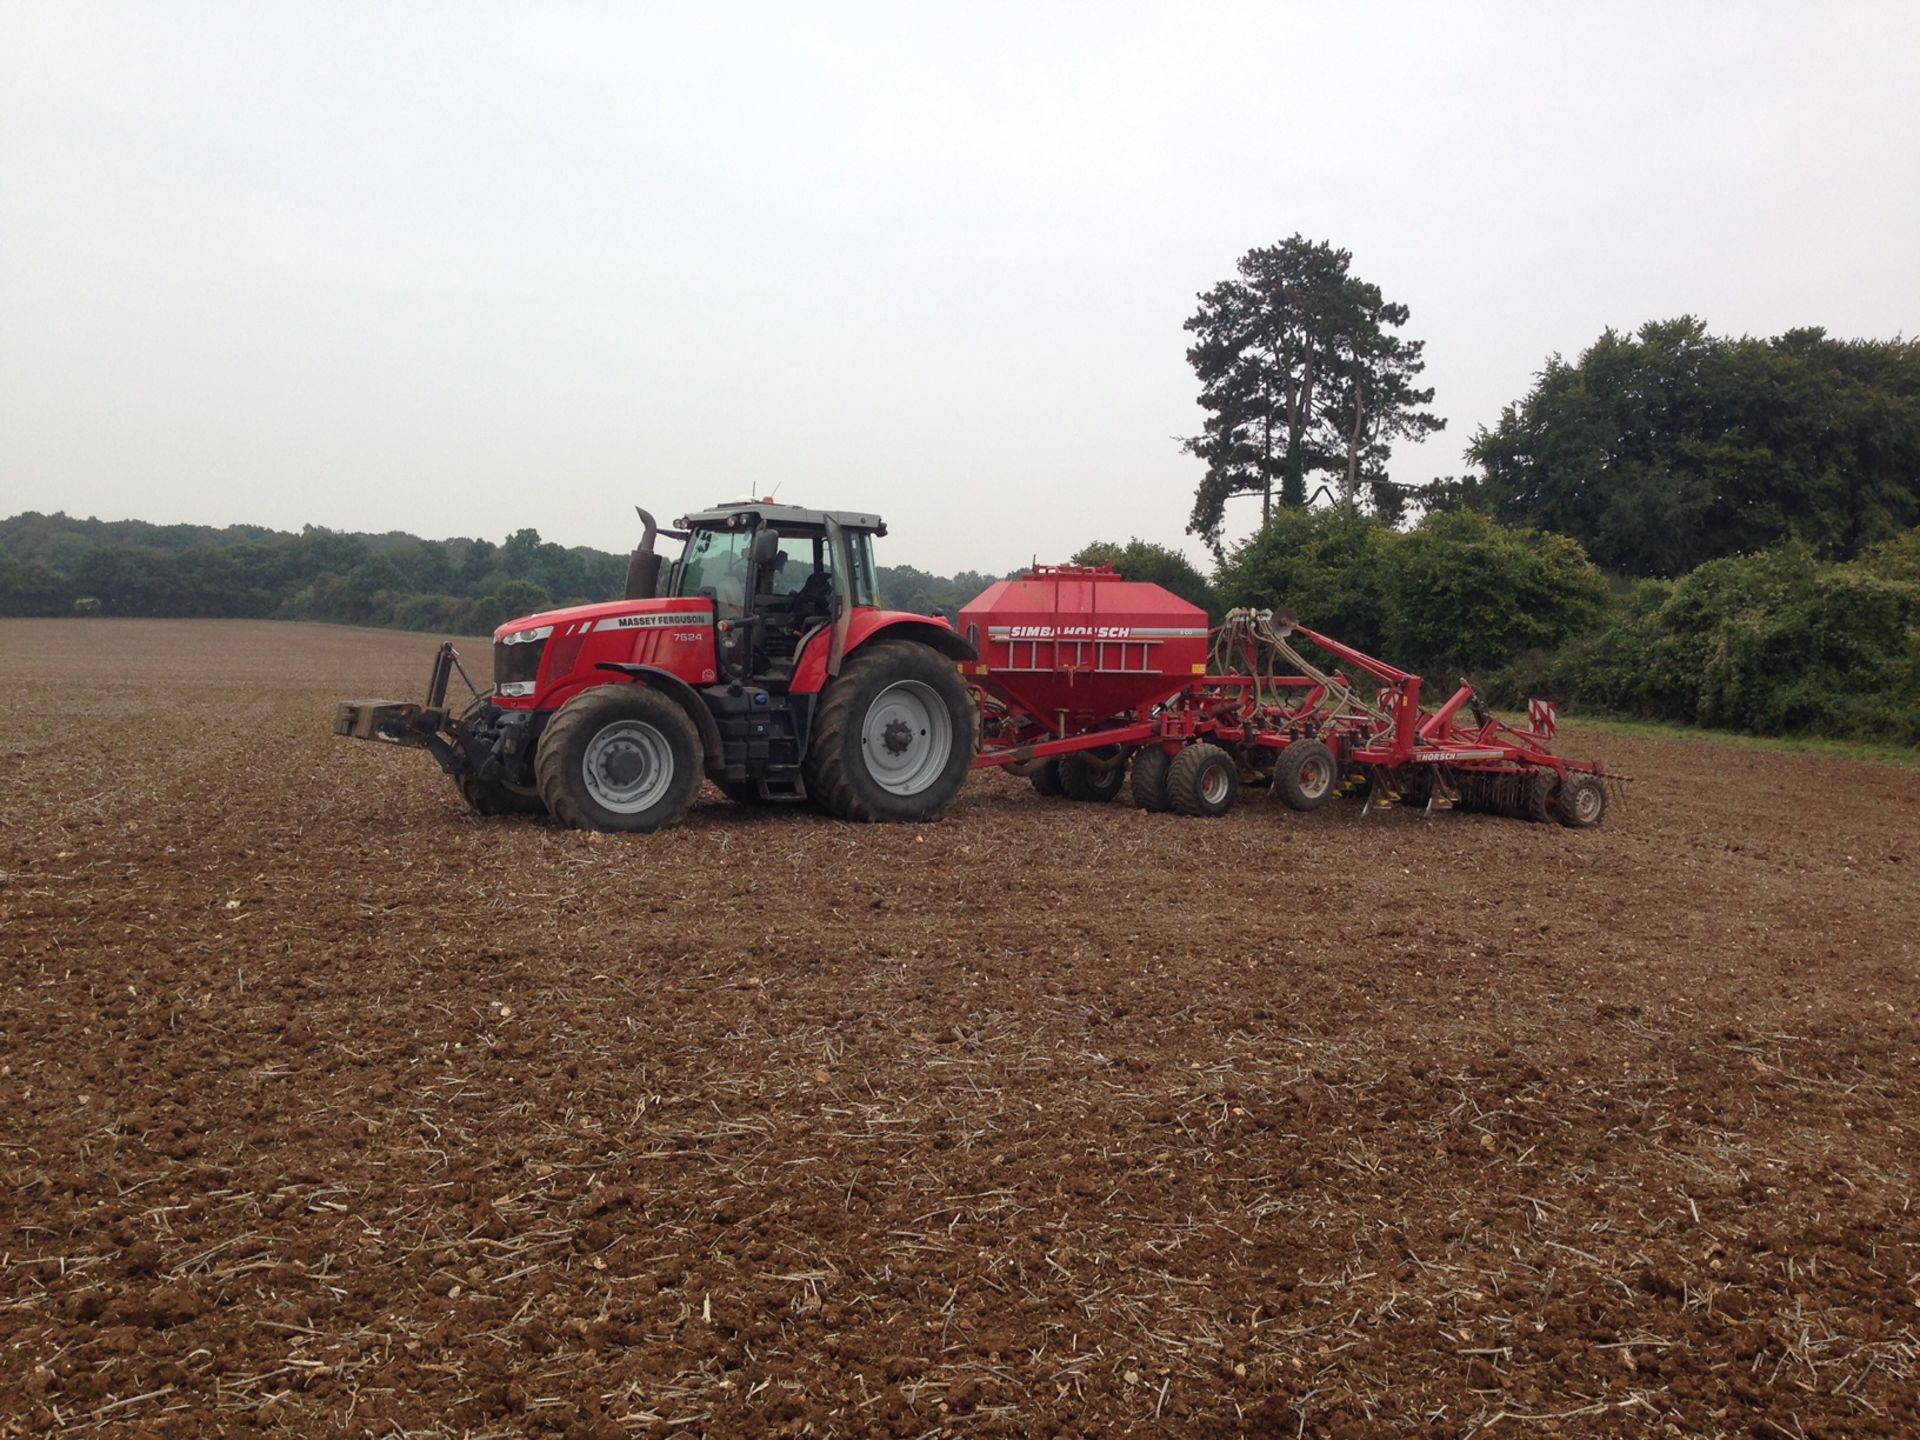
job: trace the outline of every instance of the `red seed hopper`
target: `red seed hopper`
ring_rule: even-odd
[[[979,689],[1043,730],[1062,736],[1101,728],[1122,715],[1142,715],[1186,689],[1207,670],[1209,632],[1206,612],[1153,584],[1130,582],[1106,566],[1037,566],[1024,577],[994,583],[960,612],[959,628],[979,652],[978,664],[964,667]]]

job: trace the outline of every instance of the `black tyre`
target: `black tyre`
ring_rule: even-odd
[[[1061,761],[1057,759],[1049,759],[1038,766],[1028,777],[1033,788],[1040,796],[1052,798],[1062,796],[1064,792],[1061,770]]]
[[[1535,823],[1546,823],[1554,818],[1554,801],[1561,782],[1552,770],[1536,770],[1526,775],[1521,782],[1520,807],[1524,818]]]
[[[1607,792],[1604,784],[1597,776],[1576,772],[1567,775],[1560,785],[1556,800],[1555,813],[1562,825],[1577,829],[1593,828],[1601,823],[1607,810]]]
[[[645,834],[678,823],[690,808],[702,778],[703,762],[701,740],[692,722],[674,701],[654,689],[638,684],[606,684],[579,694],[560,708],[541,734],[535,765],[541,795],[553,817],[574,828]]]
[[[483,781],[471,775],[462,775],[455,778],[456,787],[471,810],[480,815],[490,817],[546,814],[546,805],[537,792],[519,791],[497,781]]]
[[[1173,757],[1157,744],[1144,747],[1135,754],[1131,767],[1131,787],[1137,808],[1152,813],[1163,813],[1172,809],[1169,791],[1169,773]]]
[[[1172,760],[1168,774],[1168,794],[1171,809],[1183,815],[1199,817],[1218,817],[1230,811],[1237,798],[1239,780],[1235,762],[1225,750],[1206,742],[1198,742],[1185,748]]]
[[[879,640],[856,652],[828,687],[820,703],[804,769],[807,789],[826,812],[846,820],[869,822],[913,822],[933,819],[949,804],[964,783],[980,744],[979,711],[953,663],[929,647],[912,641]]]
[[[1124,786],[1126,778],[1125,761],[1117,761],[1104,769],[1084,757],[1070,754],[1059,761],[1060,786],[1067,797],[1076,801],[1102,803],[1112,800]]]
[[[1339,768],[1327,746],[1318,740],[1303,740],[1289,745],[1281,752],[1275,768],[1275,785],[1283,802],[1297,811],[1306,812],[1317,810],[1333,796],[1339,779]]]

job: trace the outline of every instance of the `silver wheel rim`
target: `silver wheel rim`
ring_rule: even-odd
[[[667,739],[655,726],[639,720],[623,720],[607,725],[595,733],[586,746],[582,762],[583,778],[591,799],[610,812],[629,815],[643,812],[661,801],[674,779],[674,759]]]
[[[919,794],[935,784],[943,774],[953,751],[953,724],[946,705],[931,687],[919,681],[899,681],[883,690],[870,705],[861,728],[862,754],[869,774],[881,788],[892,794],[907,796]]]
[[[1584,822],[1590,823],[1597,818],[1600,808],[1601,794],[1597,786],[1577,782],[1573,787],[1574,793],[1574,812],[1577,818]]]
[[[1221,804],[1227,796],[1230,785],[1229,775],[1224,766],[1215,765],[1208,768],[1203,778],[1200,788],[1201,797],[1205,803],[1211,806]]]
[[[1303,794],[1310,798],[1317,798],[1326,792],[1331,785],[1332,769],[1328,763],[1316,756],[1307,760],[1301,765],[1297,778]]]

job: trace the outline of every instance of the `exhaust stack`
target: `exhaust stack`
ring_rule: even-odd
[[[652,598],[657,588],[662,558],[653,551],[658,530],[654,518],[646,509],[636,506],[636,511],[643,525],[643,535],[639,545],[630,556],[624,599]]]

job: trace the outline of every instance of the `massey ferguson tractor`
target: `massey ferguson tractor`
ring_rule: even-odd
[[[945,622],[877,607],[872,541],[887,532],[877,515],[804,509],[765,501],[720,505],[659,530],[647,511],[622,600],[556,610],[509,622],[494,633],[494,686],[456,714],[447,693],[459,659],[449,644],[437,655],[426,702],[348,701],[337,707],[336,734],[427,748],[475,811],[489,815],[545,812],[576,828],[649,833],[683,819],[704,776],[742,804],[805,799],[843,820],[916,822],[937,816],[963,785],[979,747],[979,711],[956,663],[974,660],[976,651]],[[655,535],[685,542],[681,557],[663,572]]]
[[[427,747],[479,813],[545,812],[576,828],[650,832],[682,818],[704,775],[740,803],[803,799],[848,820],[930,820],[950,802],[973,767],[1009,766],[1044,795],[1104,802],[1130,781],[1138,809],[1210,818],[1228,814],[1243,786],[1260,785],[1295,811],[1314,811],[1338,794],[1364,800],[1364,813],[1400,805],[1488,812],[1585,830],[1602,822],[1615,781],[1599,764],[1556,755],[1554,706],[1533,700],[1524,729],[1495,717],[1466,682],[1434,710],[1422,705],[1423,680],[1272,611],[1235,610],[1212,626],[1205,611],[1152,584],[1129,581],[1106,566],[1042,566],[991,586],[961,610],[960,625],[877,608],[871,540],[886,530],[874,515],[805,510],[764,501],[716,506],[659,533],[646,511],[623,600],[516,618],[494,632],[494,686],[456,715],[446,702],[458,655],[441,647],[425,704],[353,700],[338,707],[338,734]],[[685,542],[662,582],[656,532]]]

